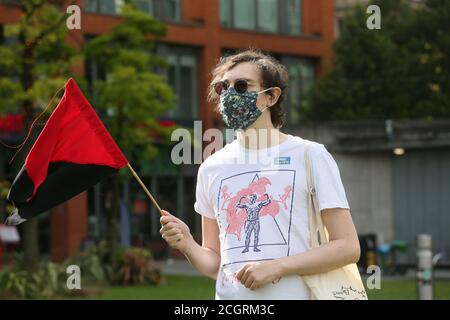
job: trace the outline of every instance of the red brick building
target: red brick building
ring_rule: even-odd
[[[134,0],[138,7],[164,21],[167,26],[167,33],[158,46],[158,52],[166,58],[169,64],[168,79],[178,97],[179,105],[161,118],[173,120],[187,126],[193,126],[193,120],[202,120],[202,130],[222,125],[213,107],[206,102],[207,89],[210,79],[210,72],[221,55],[243,48],[254,47],[268,51],[288,67],[290,78],[290,91],[286,102],[288,127],[295,127],[298,123],[298,112],[296,108],[304,92],[332,59],[332,43],[334,39],[335,9],[333,0]],[[105,187],[104,183],[54,209],[47,219],[51,221],[51,229],[47,237],[49,251],[55,259],[59,260],[78,251],[81,242],[87,235],[101,237],[104,233]],[[199,218],[193,211],[195,184],[197,165],[174,166],[170,161],[170,150],[161,149],[160,156],[155,161],[141,167],[141,174],[159,200],[162,206],[171,210],[190,224],[192,232],[198,234],[200,230]],[[91,38],[107,32],[114,25],[122,21],[116,12],[121,0],[78,0],[77,4],[82,8],[81,30],[71,30],[66,40],[79,49]],[[139,243],[159,237],[158,216],[150,206],[133,180],[124,188],[124,198],[129,205],[133,243]],[[0,25],[13,23],[19,19],[19,12],[12,1],[0,0]],[[91,81],[98,76],[97,66],[86,60],[83,65],[76,66],[76,72],[83,74]],[[5,159],[1,165],[6,168]]]

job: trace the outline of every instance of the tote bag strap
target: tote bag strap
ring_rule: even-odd
[[[310,150],[312,142],[306,143],[304,155],[305,155],[305,164],[307,185],[308,199],[308,214],[310,233],[310,244],[311,248],[317,247],[323,244],[328,242],[328,238],[327,233],[323,224],[317,201],[316,194],[311,166],[310,155]]]

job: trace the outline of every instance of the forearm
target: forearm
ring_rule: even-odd
[[[279,260],[282,276],[291,275],[304,275],[321,273],[330,271],[351,263],[355,263],[358,261],[360,254],[360,250],[359,245],[356,245],[344,240],[333,240],[323,246],[294,255],[281,258]]]
[[[201,273],[213,279],[216,279],[220,264],[220,255],[211,249],[200,246],[192,237],[187,244],[186,248],[182,252],[191,264]]]

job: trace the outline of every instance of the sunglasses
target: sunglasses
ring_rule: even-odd
[[[237,93],[241,94],[246,92],[248,88],[248,83],[247,81],[243,79],[235,80],[234,87]],[[219,81],[214,84],[214,88],[217,94],[220,95],[227,90],[230,86],[228,82],[223,81]]]

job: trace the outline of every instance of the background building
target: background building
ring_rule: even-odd
[[[137,7],[165,22],[168,28],[167,35],[158,43],[157,52],[166,58],[169,64],[167,71],[169,82],[178,97],[177,107],[161,117],[161,121],[175,122],[185,126],[193,126],[194,120],[202,120],[202,130],[221,126],[221,122],[213,107],[206,102],[207,89],[210,79],[210,72],[221,56],[240,49],[255,47],[269,52],[288,67],[290,79],[289,97],[286,102],[288,128],[296,128],[300,118],[296,108],[302,99],[302,95],[331,62],[335,23],[334,1],[322,0],[134,0]],[[51,254],[56,260],[60,260],[78,250],[82,241],[90,237],[100,238],[104,233],[104,217],[108,202],[108,183],[104,182],[58,207],[49,214],[42,216],[42,250]],[[170,162],[170,148],[161,146],[159,156],[151,162],[140,164],[140,174],[163,207],[174,213],[189,224],[193,233],[200,235],[200,218],[193,210],[197,165],[175,166]],[[156,255],[167,254],[159,235],[159,218],[136,183],[130,179],[123,192],[131,219],[131,231],[133,244],[145,243],[152,246]],[[114,0],[78,0],[77,4],[82,8],[81,30],[71,30],[66,41],[80,50],[87,41],[98,35],[105,33],[113,26],[121,22],[121,18],[116,14],[122,1]],[[2,0],[0,4],[0,25],[17,22],[20,14],[12,1]],[[89,83],[102,76],[100,68],[89,61],[85,61],[74,70],[88,79]],[[9,158],[2,156],[0,173],[12,180],[17,172],[12,172],[7,165]],[[20,133],[4,126],[0,130],[8,133],[8,141],[20,141]]]

